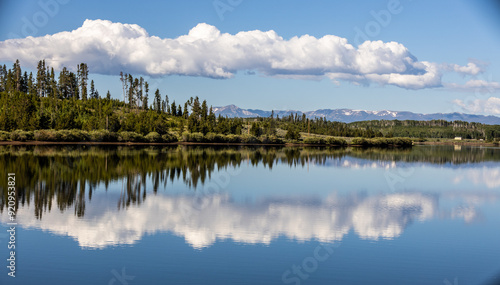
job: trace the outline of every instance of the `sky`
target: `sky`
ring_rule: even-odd
[[[25,1],[3,0],[0,4],[0,63],[10,66],[18,58],[24,70],[34,70],[39,59],[43,59],[58,71],[64,66],[74,71],[79,62],[86,62],[101,96],[109,90],[114,98],[123,98],[119,71],[145,77],[153,94],[157,87],[162,94],[183,103],[191,96],[198,96],[214,106],[236,105],[242,108],[309,111],[319,109],[338,109],[411,111],[422,113],[439,113],[459,112],[500,116],[500,1],[486,0],[473,1],[457,0],[430,1],[424,0],[314,1],[280,0],[271,1],[251,0],[133,1],[98,1],[52,0]]]

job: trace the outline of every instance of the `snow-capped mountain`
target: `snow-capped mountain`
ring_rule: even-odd
[[[376,111],[356,110],[348,109],[321,109],[313,111],[303,112],[295,110],[275,110],[274,114],[281,117],[296,113],[301,117],[303,113],[309,118],[325,118],[331,121],[337,121],[349,123],[358,121],[375,120],[440,120],[453,121],[458,120],[470,122],[477,122],[487,124],[500,124],[500,117],[494,116],[474,115],[455,112],[453,113],[444,113],[422,114],[404,111],[390,111],[388,110]],[[233,105],[221,107],[214,107],[215,114],[230,117],[239,117],[243,118],[254,117],[269,117],[273,112],[255,109],[243,109]]]

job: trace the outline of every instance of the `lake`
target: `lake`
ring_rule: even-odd
[[[153,146],[0,146],[0,184],[3,194],[0,201],[0,251],[2,258],[0,284],[333,284],[488,284],[499,280],[500,262],[500,148],[456,146],[415,146],[409,149],[373,149],[349,148]],[[14,173],[16,180],[16,278],[9,277],[7,243],[10,238],[7,189],[8,173]]]

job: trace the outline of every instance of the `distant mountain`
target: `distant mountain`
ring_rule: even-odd
[[[371,120],[440,120],[453,121],[458,120],[470,122],[477,122],[487,124],[500,124],[500,117],[494,116],[474,115],[455,112],[453,113],[444,113],[422,114],[404,111],[389,111],[387,110],[377,111],[355,110],[349,109],[320,109],[318,110],[305,112],[294,110],[275,110],[274,114],[281,117],[296,113],[300,116],[305,113],[308,118],[325,118],[331,121],[337,121],[349,123],[351,122]],[[269,117],[273,112],[255,109],[243,109],[233,105],[221,107],[215,107],[214,111],[216,115],[221,115],[225,117],[239,117],[243,118],[254,117]]]

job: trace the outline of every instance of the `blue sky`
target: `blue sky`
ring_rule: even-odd
[[[163,60],[168,63],[169,54],[159,58],[148,55],[131,56],[123,71],[145,76],[154,75],[149,81],[163,93],[181,102],[192,96],[199,96],[215,106],[234,104],[244,108],[311,110],[325,108],[346,108],[372,110],[402,110],[426,113],[441,112],[459,112],[500,115],[500,18],[500,7],[493,1],[427,1],[423,0],[343,1],[269,1],[251,0],[147,1],[140,3],[133,1],[91,1],[59,0],[21,1],[6,0],[0,4],[0,61],[9,65],[19,56],[23,67],[35,66],[35,55],[59,61],[72,67],[75,60],[87,62],[98,89],[102,95],[109,89],[115,98],[121,98],[121,83],[116,75],[119,63],[108,63],[109,55],[94,46],[78,54],[79,48],[68,53],[67,42],[76,42],[74,37],[51,47],[42,37],[35,42],[22,41],[15,43],[5,40],[32,36],[36,38],[81,28],[86,19],[110,21],[89,23],[85,35],[99,27],[107,28],[116,23],[135,24],[152,36],[162,39],[176,39],[187,34],[200,23],[209,24],[198,29],[203,33],[217,31],[234,35],[242,31],[273,31],[286,43],[282,45],[292,51],[299,45],[292,41],[293,37],[307,35],[315,37],[310,44],[318,46],[318,39],[330,34],[344,39],[355,48],[365,40],[380,41],[389,49],[388,42],[396,42],[406,49],[404,54],[388,59],[394,70],[388,71],[381,65],[366,71],[366,61],[352,68],[344,52],[339,52],[338,58],[348,61],[346,66],[333,66],[325,58],[325,63],[320,63],[331,51],[308,54],[305,58],[297,57],[297,53],[285,52],[264,58],[257,50],[238,59],[231,58],[237,51],[224,50],[227,42],[207,48],[207,57],[202,57],[206,45],[198,46],[192,63],[190,50],[184,50],[188,57],[177,57],[177,67],[150,68],[151,62]],[[395,72],[408,54],[416,58],[404,70]],[[121,52],[132,54],[143,48],[137,44],[128,50],[120,47]],[[395,73],[399,78],[396,83],[385,77]],[[156,54],[173,46],[152,48]],[[416,76],[429,72],[430,79]],[[225,74],[218,73],[216,67],[223,67]],[[434,66],[439,66],[435,74],[429,71]],[[316,71],[324,69],[328,71],[318,76]],[[279,69],[269,62],[278,60]],[[36,52],[38,46],[45,51]]]

